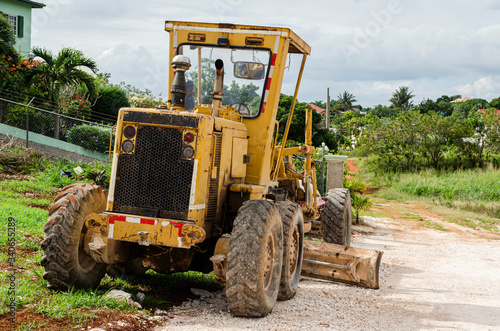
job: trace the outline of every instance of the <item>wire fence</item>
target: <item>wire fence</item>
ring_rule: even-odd
[[[20,102],[0,97],[0,134],[2,134],[26,140],[26,146],[29,147],[29,141],[50,146],[91,157],[102,158],[98,153],[107,153],[109,149],[109,143],[111,126],[97,123],[61,114],[53,110],[48,110],[35,106],[36,102],[36,98],[30,98],[29,101]]]

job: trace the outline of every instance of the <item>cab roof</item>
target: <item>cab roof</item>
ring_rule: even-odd
[[[310,54],[311,47],[289,28],[277,27],[271,27],[248,25],[244,25],[225,23],[207,23],[195,22],[173,21],[165,21],[165,30],[170,32],[175,29],[179,29],[193,31],[220,32],[223,33],[249,33],[259,35],[278,35],[290,39],[288,53],[308,55]]]

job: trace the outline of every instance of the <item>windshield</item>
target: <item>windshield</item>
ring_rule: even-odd
[[[190,111],[199,104],[211,104],[215,78],[215,61],[219,59],[224,62],[224,80],[222,104],[234,107],[244,117],[255,117],[260,114],[271,57],[271,52],[267,49],[218,47],[211,45],[189,44],[183,44],[178,47],[178,53],[189,57],[192,66],[186,71],[187,91],[185,109]]]

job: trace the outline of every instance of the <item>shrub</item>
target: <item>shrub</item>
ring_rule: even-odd
[[[68,142],[85,148],[89,150],[104,153],[108,152],[109,148],[109,141],[111,128],[92,125],[80,125],[72,128],[68,131]]]
[[[123,107],[130,107],[130,103],[128,99],[125,91],[118,86],[99,86],[98,90],[99,96],[95,102],[95,104],[91,106],[92,110],[91,121],[98,122],[102,120],[102,117],[98,114],[104,114],[109,115],[106,117],[116,118],[118,114],[119,109]]]

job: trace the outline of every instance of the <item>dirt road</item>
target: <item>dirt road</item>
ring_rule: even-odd
[[[298,293],[293,300],[278,303],[273,311],[267,317],[260,319],[233,318],[228,310],[223,293],[213,294],[208,298],[187,302],[173,310],[168,319],[157,330],[323,330],[327,329],[336,330],[500,330],[500,239],[483,239],[480,233],[474,233],[455,225],[448,232],[422,228],[410,222],[403,222],[367,217],[367,226],[357,227],[352,246],[384,250],[381,269],[381,290],[372,290],[304,278],[300,282]]]

